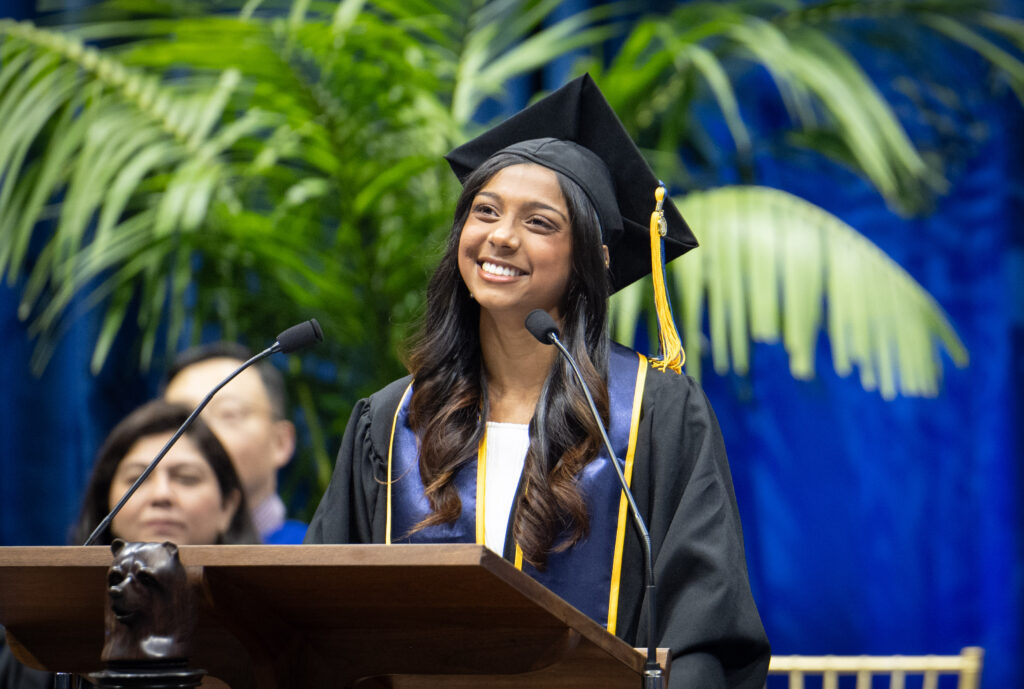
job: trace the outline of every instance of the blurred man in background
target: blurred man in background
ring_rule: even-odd
[[[287,508],[277,492],[277,472],[289,462],[295,450],[295,427],[286,417],[286,399],[283,375],[269,360],[264,360],[242,372],[214,396],[202,415],[229,453],[243,484],[256,528],[265,544],[293,544],[302,542],[307,527],[304,523],[287,518]],[[248,349],[236,343],[218,342],[188,349],[177,356],[168,373],[164,396],[169,401],[195,407],[222,380],[253,355]]]

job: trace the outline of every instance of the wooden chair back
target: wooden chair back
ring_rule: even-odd
[[[821,677],[821,689],[839,689],[839,676],[852,675],[856,677],[855,689],[872,689],[874,677],[887,676],[889,689],[904,689],[908,677],[921,676],[922,680],[920,685],[922,689],[937,689],[940,675],[949,674],[958,676],[958,689],[979,689],[984,649],[977,647],[964,647],[959,655],[945,656],[935,655],[913,656],[843,656],[833,655],[811,656],[798,655],[772,656],[769,668],[769,675],[785,675],[789,678],[788,689],[804,689],[804,681],[808,676]],[[811,686],[819,686],[816,680]]]

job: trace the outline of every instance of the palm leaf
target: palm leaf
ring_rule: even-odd
[[[942,191],[946,182],[919,155],[886,101],[852,58],[827,33],[805,25],[778,20],[770,22],[762,8],[743,12],[740,4],[691,3],[667,16],[647,19],[636,25],[623,51],[598,80],[614,108],[623,115],[629,129],[662,148],[685,131],[694,137],[701,124],[690,115],[692,102],[701,95],[678,80],[692,72],[708,84],[730,130],[741,158],[747,156],[748,134],[730,86],[723,81],[722,75],[736,76],[756,66],[769,72],[796,127],[808,130],[823,128],[834,131],[844,153],[841,162],[851,162],[892,204],[911,209],[920,208],[929,191]],[[714,144],[706,145],[706,157],[714,156]]]
[[[182,95],[67,36],[23,23],[0,21],[5,56],[17,56],[5,64],[0,79],[0,112],[6,112],[13,123],[0,134],[0,178],[7,180],[0,191],[0,241],[5,248],[0,259],[10,281],[17,279],[26,261],[30,238],[51,197],[64,195],[55,229],[45,249],[36,259],[23,294],[20,313],[24,318],[36,313],[30,331],[51,336],[60,329],[59,316],[73,299],[74,289],[97,277],[99,273],[79,272],[77,257],[86,245],[101,251],[120,241],[118,225],[132,198],[139,198],[140,187],[158,173],[185,187],[189,202],[177,204],[164,200],[156,217],[158,229],[195,228],[202,219],[204,203],[226,177],[215,159],[219,151],[207,143],[238,77],[229,71],[209,90]],[[144,310],[143,317],[156,329],[158,319]],[[44,295],[49,296],[42,311],[35,311]],[[39,152],[29,160],[26,156],[32,147]]]
[[[1008,77],[1009,83],[1019,101],[1024,102],[1024,64],[1022,60],[972,28],[950,18],[938,15],[926,15],[921,19],[926,25],[955,41],[975,51],[1004,73]],[[994,30],[1007,36],[1016,42],[1018,49],[1024,46],[1024,29],[1019,22],[993,22],[993,17],[986,17],[985,23]]]
[[[602,23],[622,13],[624,8],[612,3],[581,11],[562,19],[548,23],[550,17],[560,4],[559,0],[497,0],[493,2],[456,3],[446,12],[430,3],[375,2],[409,26],[440,28],[425,35],[431,40],[425,47],[434,56],[435,66],[450,96],[452,118],[461,127],[468,125],[482,101],[501,93],[507,80],[541,67],[570,52],[594,46],[623,31],[620,25]],[[440,15],[445,19],[431,25],[426,18]]]
[[[700,376],[705,313],[716,373],[749,371],[749,341],[783,344],[789,354],[791,374],[798,379],[813,378],[816,347],[822,327],[827,328],[835,371],[843,377],[857,369],[865,389],[878,389],[882,397],[936,395],[941,374],[940,346],[959,367],[967,364],[967,353],[942,310],[910,275],[850,226],[816,206],[783,191],[761,187],[738,186],[688,194],[679,204],[702,246],[669,265],[670,274],[674,280],[689,374]],[[649,284],[641,281],[613,299],[612,314],[618,336],[630,334],[639,294],[649,294]]]

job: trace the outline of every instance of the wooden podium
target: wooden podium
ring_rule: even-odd
[[[191,664],[234,689],[305,689],[311,687],[407,688],[532,687],[635,689],[640,686],[644,656],[485,547],[474,545],[322,545],[314,546],[181,546],[180,556],[199,599],[198,622]],[[0,547],[0,623],[7,627],[8,641],[24,663],[43,669],[83,674],[101,669],[106,572],[113,559],[108,546],[84,547]]]

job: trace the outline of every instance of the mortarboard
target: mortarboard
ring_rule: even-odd
[[[668,365],[678,372],[683,360],[665,289],[664,264],[697,246],[697,240],[671,200],[663,201],[664,189],[658,191],[656,211],[651,212],[660,183],[613,110],[589,75],[583,75],[477,137],[456,148],[444,157],[462,183],[481,164],[497,152],[515,152],[532,161],[566,175],[581,187],[595,208],[601,224],[602,237],[609,250],[612,291],[619,290],[653,271],[662,349],[661,368]]]

